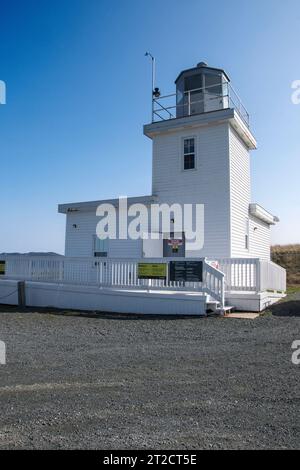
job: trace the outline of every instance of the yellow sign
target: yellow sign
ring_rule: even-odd
[[[167,275],[167,264],[161,263],[139,263],[138,266],[138,278],[141,279],[166,279]]]
[[[0,275],[5,275],[5,261],[0,261]]]

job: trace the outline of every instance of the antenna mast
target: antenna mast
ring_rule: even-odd
[[[154,98],[155,80],[156,64],[156,60],[155,58],[150,52],[146,52],[145,55],[146,57],[150,57],[152,65],[152,79],[151,88],[152,86],[151,95],[152,109],[151,122],[153,122],[154,114]]]

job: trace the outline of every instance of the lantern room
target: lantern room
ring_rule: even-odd
[[[175,82],[176,86],[176,117],[182,117],[225,109],[229,107],[228,98],[228,86],[230,79],[223,69],[209,67],[205,62],[200,62],[196,67],[182,71],[177,78]]]

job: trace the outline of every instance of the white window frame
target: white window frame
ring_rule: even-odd
[[[244,242],[244,246],[245,250],[249,252],[250,248],[250,219],[251,218],[247,217],[245,219],[245,231]]]
[[[192,136],[186,136],[182,137],[181,148],[181,167],[182,171],[187,172],[192,171],[196,171],[197,169],[197,137],[194,135],[190,135]],[[194,168],[189,169],[185,169],[184,166],[185,155],[193,155],[192,153],[188,154],[185,154],[184,149],[185,140],[190,140],[188,139],[193,139],[194,141]]]

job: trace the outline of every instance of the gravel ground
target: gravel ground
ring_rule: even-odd
[[[300,293],[256,320],[244,320],[213,318],[165,319],[79,314],[75,312],[35,311],[19,312],[16,308],[0,307],[0,338],[7,344],[7,365],[0,367],[0,449],[59,449],[63,448],[134,449],[207,449],[300,448],[300,367],[291,363],[291,343],[300,337]]]

